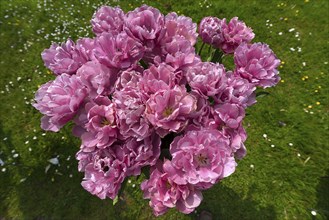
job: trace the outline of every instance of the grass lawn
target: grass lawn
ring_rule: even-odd
[[[154,219],[147,200],[143,200],[139,185],[142,179],[131,178],[121,200],[115,207],[111,199],[101,200],[85,191],[80,184],[84,174],[78,173],[75,155],[80,145],[79,140],[71,136],[71,124],[58,133],[45,132],[40,129],[41,114],[30,105],[38,86],[55,77],[43,66],[40,53],[53,42],[62,42],[69,37],[76,41],[79,37],[92,36],[89,21],[97,7],[104,4],[119,5],[126,11],[134,9],[144,3],[157,7],[165,14],[172,11],[192,17],[194,22],[199,22],[205,16],[213,16],[230,18],[237,16],[246,22],[253,30],[256,36],[253,42],[266,42],[282,61],[280,72],[282,79],[278,86],[267,90],[271,95],[258,99],[258,103],[247,110],[248,115],[243,123],[249,135],[246,145],[249,153],[239,164],[234,174],[204,193],[204,201],[194,214],[184,215],[173,209],[158,219],[193,219],[203,210],[211,211],[216,219],[329,219],[329,171],[328,126],[329,44],[328,37],[329,3],[325,0],[275,0],[271,1],[261,0],[179,0],[142,0],[103,1],[89,0],[0,0],[0,196],[0,219]],[[58,157],[59,165],[50,164],[49,159]],[[230,59],[224,62],[232,63]]]

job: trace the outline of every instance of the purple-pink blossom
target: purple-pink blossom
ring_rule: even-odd
[[[179,76],[176,75],[173,68],[165,63],[162,63],[158,65],[160,66],[151,65],[148,69],[144,70],[143,75],[143,76],[140,83],[141,90],[149,99],[149,95],[156,93],[158,91],[163,90],[167,90],[173,88],[177,81],[181,81],[180,80]]]
[[[141,79],[142,73],[144,69],[139,66],[136,66],[138,67],[128,69],[121,72],[115,84],[115,88],[117,91],[121,90],[126,87],[137,87],[139,82]]]
[[[75,75],[69,76],[71,75],[65,74],[58,75],[54,81],[51,81],[41,86],[36,93],[35,98],[35,103],[32,105],[44,115],[41,120],[41,125],[42,129],[56,132],[74,117],[81,106],[84,100],[87,95],[87,91],[86,87],[82,84],[81,80]]]
[[[165,27],[166,31],[164,37],[167,42],[169,41],[168,38],[172,38],[175,36],[181,36],[188,40],[192,46],[196,44],[197,40],[198,34],[196,31],[197,27],[196,23],[193,23],[192,19],[188,17],[184,16],[178,16],[175,12],[171,12],[165,16]]]
[[[195,90],[201,94],[205,96],[214,96],[216,95],[225,89],[227,79],[225,69],[223,65],[217,63],[217,64],[209,62],[201,62],[189,68],[187,72],[187,81],[191,88]]]
[[[96,43],[94,38],[80,38],[82,39],[78,39],[76,45],[76,49],[80,52],[81,56],[85,58],[89,61],[95,61],[96,59],[94,55],[94,51],[96,47]]]
[[[150,96],[150,99],[146,103],[146,108],[145,113],[148,120],[156,129],[157,133],[162,137],[163,137],[170,132],[178,132],[182,130],[187,124],[189,115],[196,110],[196,99],[193,95],[188,94],[183,86],[176,86],[172,89],[166,90],[161,90]]]
[[[146,166],[151,166],[155,165],[160,155],[161,150],[160,148],[161,142],[161,138],[157,134],[153,133],[139,142],[136,138],[130,138],[126,140],[123,147],[124,153],[128,155],[127,160],[128,167],[127,171],[127,175],[132,175],[136,176],[141,174],[141,169]]]
[[[268,45],[261,43],[256,43],[252,44],[241,44],[236,50],[234,54],[234,59],[236,67],[235,73],[257,86],[265,88],[274,86],[279,82],[280,78],[277,68],[280,64],[280,61],[269,47]]]
[[[115,7],[103,6],[100,8],[95,12],[91,21],[92,27],[93,32],[97,35],[100,35],[105,32],[111,33],[115,35],[119,33],[123,30],[125,15],[121,8],[119,7]]]
[[[80,150],[77,154],[76,157],[79,162],[79,171],[85,174],[84,178],[81,184],[83,188],[92,194],[97,196],[101,199],[105,199],[107,197],[113,199],[117,196],[122,183],[127,175],[127,157],[129,156],[124,154],[121,143],[118,142],[109,147],[102,149],[98,149],[92,152],[84,152],[84,146],[82,145]]]
[[[224,126],[222,128],[222,132],[230,141],[230,147],[232,151],[238,159],[242,159],[246,154],[246,149],[244,144],[245,140],[246,142],[247,136],[246,132],[242,125],[241,125],[234,129]]]
[[[94,147],[103,148],[109,146],[114,143],[117,139],[119,132],[116,119],[116,108],[115,104],[108,99],[102,99],[100,104],[96,104],[95,102],[86,104],[87,108],[89,109],[87,113],[87,122],[84,127],[87,131],[81,136],[82,144],[87,147],[94,148]]]
[[[213,129],[202,129],[200,130],[195,130],[189,131],[183,136],[177,136],[170,145],[170,152],[172,156],[171,163],[166,163],[166,170],[175,183],[180,184],[191,184],[201,189],[207,189],[220,180],[230,175],[235,171],[236,163],[232,155],[232,151],[229,145],[229,139],[223,135],[220,131]]]
[[[86,190],[102,199],[109,198],[113,199],[117,196],[122,183],[127,176],[134,175],[140,175],[141,168],[148,165],[155,165],[156,162],[160,155],[160,146],[161,142],[159,136],[154,134],[141,141],[131,138],[125,141],[116,141],[111,145],[101,149],[94,148],[91,152],[90,148],[82,145],[79,152],[76,155],[77,160],[79,160],[79,171],[85,173],[85,176],[81,184]]]
[[[84,65],[79,68],[76,74],[81,80],[81,81],[88,89],[89,96],[93,98],[99,95],[106,96],[111,94],[114,90],[114,85],[118,77],[118,70],[113,68],[108,68],[107,66],[103,65],[98,62],[94,61],[91,61],[84,64]]]
[[[232,74],[232,72],[231,71],[228,75],[227,82],[223,92],[216,95],[215,100],[218,103],[231,103],[238,104],[244,107],[245,108],[252,105],[256,103],[255,91],[256,89],[255,85],[251,83],[247,80],[238,75]]]
[[[79,67],[88,61],[88,57],[84,54],[80,52],[74,42],[70,39],[60,45],[53,43],[49,49],[45,49],[42,53],[41,55],[45,65],[48,68],[56,75],[59,75],[65,73],[70,74],[74,74]]]
[[[195,112],[190,114],[190,125],[192,126],[196,126],[200,128],[204,127],[205,128],[215,127],[215,129],[218,125],[213,116],[213,110],[212,103],[209,102],[210,98],[206,97],[195,91],[191,91],[191,93],[197,100],[197,108]]]
[[[239,127],[245,115],[245,111],[244,108],[237,104],[234,104],[227,103],[220,105],[216,105],[214,108],[215,113],[224,124],[226,126],[235,129]]]
[[[150,177],[141,183],[141,188],[156,216],[164,214],[168,209],[176,207],[180,212],[187,214],[192,212],[200,205],[202,198],[202,191],[210,188],[215,184],[234,173],[237,165],[235,159],[242,159],[246,154],[245,142],[248,136],[242,124],[247,108],[256,102],[256,86],[264,88],[274,86],[280,79],[277,68],[280,62],[268,45],[261,43],[250,43],[255,36],[251,28],[234,16],[227,24],[226,18],[203,17],[197,33],[197,25],[188,17],[171,12],[164,16],[157,8],[143,5],[126,13],[119,7],[102,6],[94,14],[91,20],[92,30],[96,36],[92,38],[79,38],[75,43],[70,39],[59,45],[55,43],[41,53],[46,67],[54,73],[56,78],[41,86],[36,93],[34,107],[42,113],[41,126],[44,130],[57,131],[72,119],[74,124],[73,134],[81,140],[80,150],[76,155],[79,171],[85,173],[81,184],[84,189],[102,199],[109,198],[114,199],[120,197],[119,190],[127,177],[140,175],[149,169]],[[235,66],[232,71],[227,71],[218,56],[226,57],[233,53]],[[199,36],[203,42],[197,53],[195,47]],[[204,43],[208,44],[208,61],[202,60],[206,54]]]
[[[193,185],[189,184],[181,185],[177,184],[173,181],[165,170],[165,168],[162,162],[158,162],[157,165],[152,168],[150,178],[142,182],[141,187],[144,193],[144,199],[150,199],[149,205],[153,208],[154,215],[158,216],[163,214],[170,208],[176,207],[180,212],[187,214],[191,213],[195,208],[199,206],[203,198],[201,191],[195,188]]]
[[[131,11],[126,14],[125,25],[124,29],[127,34],[131,37],[137,40],[142,43],[145,47],[147,52],[151,51],[157,43],[161,40],[163,36],[165,31],[164,26],[165,21],[164,16],[159,10],[150,6],[144,5],[138,8],[133,11]]]
[[[228,24],[226,23],[226,19],[224,18],[221,22],[221,29],[224,41],[222,42],[220,47],[224,52],[229,54],[234,53],[235,49],[242,43],[248,43],[254,38],[255,34],[253,33],[251,28],[247,27],[245,23],[241,21],[237,19],[239,18],[235,17],[230,20]]]
[[[121,69],[127,69],[132,67],[143,57],[144,49],[142,45],[131,37],[127,36],[127,33],[122,32],[117,35],[113,35],[109,33],[104,33],[96,38],[96,47],[94,50],[94,55],[100,63],[109,67]]]
[[[145,111],[146,107],[143,101],[143,94],[135,87],[131,86],[127,86],[122,89],[115,91],[113,95],[113,99],[117,106],[117,114],[118,123],[121,135],[125,138],[134,137],[141,140],[149,136],[153,130],[151,125],[147,119],[146,120]]]
[[[203,42],[207,43],[213,46],[213,47],[222,49],[224,53],[230,54],[233,53],[236,48],[242,43],[249,43],[255,36],[251,29],[242,21],[235,17],[230,20],[227,25],[226,19],[219,19],[215,17],[204,17],[201,22],[199,29],[199,33]]]
[[[201,21],[199,27],[199,35],[201,38],[203,42],[211,45],[217,48],[219,48],[221,44],[224,40],[222,33],[221,26],[221,20],[216,17],[204,17]]]
[[[162,62],[164,62],[172,66],[175,70],[187,68],[187,67],[197,63],[200,62],[200,58],[195,54],[195,48],[191,45],[190,41],[186,40],[184,37],[178,36],[174,36],[171,41],[166,43],[163,47],[162,58],[161,57]]]

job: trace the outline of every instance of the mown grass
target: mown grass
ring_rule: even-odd
[[[172,11],[192,17],[195,22],[199,22],[203,16],[231,17],[237,16],[253,28],[256,35],[254,42],[260,41],[269,44],[283,62],[280,71],[282,79],[278,86],[267,90],[271,94],[258,100],[258,104],[249,109],[245,124],[249,137],[246,143],[248,154],[239,164],[236,173],[204,193],[204,199],[197,212],[190,215],[184,215],[172,210],[158,219],[195,219],[202,209],[213,213],[215,219],[325,219],[329,217],[328,199],[329,195],[328,107],[328,18],[328,2],[324,0],[320,1],[276,1],[248,0],[220,1],[214,0],[190,1],[186,0],[176,1],[86,1],[65,1],[9,0],[0,2],[0,104],[0,158],[4,163],[0,168],[0,218],[11,219],[153,219],[147,200],[143,200],[138,184],[142,181],[132,178],[123,195],[124,199],[114,207],[111,200],[101,200],[89,194],[80,185],[83,175],[77,172],[77,161],[73,158],[79,147],[79,141],[70,134],[70,124],[58,133],[43,132],[39,126],[41,115],[32,107],[30,103],[38,86],[54,78],[43,66],[40,56],[42,50],[49,47],[52,41],[60,42],[69,37],[75,40],[80,37],[91,36],[89,20],[97,7],[103,4],[120,5],[126,12],[144,3],[157,7],[164,13]],[[59,158],[59,165],[50,165],[48,160],[55,157]],[[312,211],[316,211],[316,216],[312,215]],[[229,65],[231,60],[225,60]]]

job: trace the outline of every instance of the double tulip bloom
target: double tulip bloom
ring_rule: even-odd
[[[176,207],[179,211],[188,214],[201,204],[202,191],[208,189],[233,173],[237,167],[236,158],[241,159],[246,155],[245,142],[247,135],[242,125],[246,108],[254,104],[256,87],[272,87],[280,80],[277,69],[280,62],[270,48],[265,44],[251,42],[255,35],[245,23],[234,18],[227,23],[225,19],[210,17],[202,19],[197,33],[197,24],[193,23],[191,18],[178,15],[172,12],[165,16],[158,9],[144,5],[125,14],[119,7],[102,6],[94,15],[91,22],[95,38],[82,38],[75,43],[71,40],[61,44],[52,44],[50,48],[43,51],[42,56],[45,66],[53,72],[56,78],[40,87],[36,94],[33,106],[44,115],[41,120],[41,127],[45,130],[57,132],[69,121],[74,122],[73,134],[81,139],[81,147],[76,157],[79,162],[79,170],[85,174],[82,185],[86,190],[102,199],[109,198],[114,199],[118,196],[121,186],[127,177],[140,175],[142,167],[150,167],[150,177],[141,184],[145,199],[149,199],[155,215],[162,215],[170,208]],[[227,56],[234,55],[235,68],[231,71],[226,70],[224,66],[217,62],[204,62],[194,47],[199,37],[206,44]],[[165,151],[170,153],[166,154],[159,155]]]

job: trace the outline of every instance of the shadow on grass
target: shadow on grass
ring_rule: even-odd
[[[216,185],[216,193],[212,192],[215,190],[209,190],[204,192],[204,199],[201,205],[198,209],[199,213],[204,210],[211,212],[213,216],[213,220],[227,220],[225,219],[233,220],[237,219],[238,220],[259,220],[267,220],[276,219],[276,214],[273,206],[262,207],[248,196],[248,198],[242,198],[235,192],[231,189],[223,185]]]
[[[4,161],[5,162],[4,167],[0,166],[1,167],[0,178],[0,219],[8,212],[7,207],[4,201],[5,201],[8,195],[8,191],[10,190],[11,184],[10,174],[9,171],[7,161]],[[3,129],[2,123],[0,121],[0,134],[1,140],[5,140],[3,139],[6,138],[6,141],[1,141],[0,144],[0,159],[5,160],[6,157],[7,159],[10,152],[14,147],[11,141],[12,137],[11,132],[5,132]],[[4,171],[3,173],[2,169],[6,169],[5,173]]]
[[[11,185],[8,195],[16,202],[17,209],[20,213],[17,217],[12,213],[6,215],[10,218],[43,220],[48,219],[111,219],[156,219],[152,213],[147,200],[142,200],[142,193],[139,189],[138,184],[134,187],[127,187],[124,193],[124,200],[113,206],[110,199],[102,200],[95,196],[90,195],[80,184],[83,177],[83,173],[78,173],[77,168],[77,162],[74,158],[68,162],[65,158],[70,155],[73,158],[78,148],[72,147],[77,145],[76,141],[68,140],[62,141],[58,135],[49,136],[46,145],[52,147],[47,147],[45,151],[40,151],[45,154],[34,167],[27,168],[23,166],[17,166],[15,182],[8,174],[2,182]],[[231,189],[221,184],[217,184],[213,189],[204,191],[204,199],[199,208],[197,209],[199,214],[203,210],[211,212],[214,220],[219,219],[251,219],[255,220],[260,219],[276,219],[276,215],[273,206],[263,207],[252,200],[250,196],[246,198],[242,198],[235,192]],[[197,214],[185,215],[172,209],[165,215],[158,219],[197,219]],[[45,169],[49,164],[48,160],[56,155],[60,155],[60,166],[51,165],[50,169],[45,173]],[[27,177],[25,181],[19,182],[20,177]],[[65,168],[70,165],[70,169]],[[25,172],[29,172],[28,177]]]
[[[44,168],[40,168],[35,170],[31,176],[23,183],[16,187],[19,205],[20,210],[24,219],[78,219],[110,219],[113,214],[113,208],[111,202],[107,200],[101,200],[91,195],[82,188],[80,184],[82,176],[78,175],[74,178],[64,177],[58,177],[53,183],[48,176],[44,174]]]
[[[317,196],[318,202],[316,208],[317,208],[317,212],[322,215],[325,219],[329,219],[329,168],[326,172],[326,175],[321,177],[320,180],[320,181],[317,187]]]
[[[26,168],[25,164],[16,167],[16,175],[22,177],[26,177],[26,180],[22,182],[16,181],[15,185],[11,190],[11,197],[13,197],[20,215],[16,217],[9,213],[9,218],[42,220],[46,219],[113,219],[114,213],[114,209],[110,200],[101,200],[85,191],[80,184],[83,178],[83,174],[77,171],[77,162],[74,157],[75,154],[78,149],[76,140],[72,139],[61,140],[59,136],[49,134],[47,136],[46,149],[34,149],[33,151],[36,157],[36,151],[40,152],[38,163]],[[59,165],[50,164],[48,160],[59,154]],[[66,160],[69,156],[73,159]],[[49,169],[46,169],[49,165]]]
[[[40,178],[45,173],[40,173],[44,169],[36,169],[33,175],[25,182],[16,188],[19,199],[20,210],[24,219],[33,219],[37,220],[50,219],[116,219],[157,219],[152,213],[147,200],[143,200],[139,188],[134,191],[129,190],[125,191],[125,200],[120,202],[114,207],[110,199],[103,200],[91,195],[80,186],[82,176],[77,176],[69,179],[64,177],[62,179],[52,182],[46,177]],[[220,194],[211,192],[210,190],[204,192],[204,199],[201,205],[198,209],[198,214],[203,210],[210,211],[213,215],[213,220],[238,219],[250,219],[254,220],[261,219],[277,219],[273,206],[261,207],[255,202],[248,198],[244,199],[242,198],[230,188],[224,186],[220,186]],[[187,216],[177,212],[173,209],[159,219],[198,219],[194,213]]]
[[[61,176],[52,182],[49,175],[44,175],[44,167],[38,167],[33,173],[25,182],[16,186],[16,190],[19,204],[19,209],[22,214],[23,219],[32,219],[36,220],[51,219],[96,219],[94,220],[111,219],[115,220],[124,219],[157,219],[152,213],[151,209],[148,205],[148,200],[143,200],[140,189],[129,189],[124,191],[124,201],[120,201],[116,206],[112,206],[112,200],[109,199],[103,200],[91,195],[81,187],[80,183],[82,179],[82,175],[76,175],[72,178]],[[213,216],[213,220],[218,220],[253,219],[251,220],[264,219],[270,220],[276,218],[274,207],[270,206],[266,207],[262,207],[250,198],[243,199],[238,194],[228,187],[223,186],[219,186],[219,191],[217,187],[215,194],[212,190],[204,191],[204,199],[201,205],[198,209],[198,214],[203,210],[211,212]],[[176,212],[173,208],[167,213],[159,219],[198,219],[197,214],[186,215]]]

